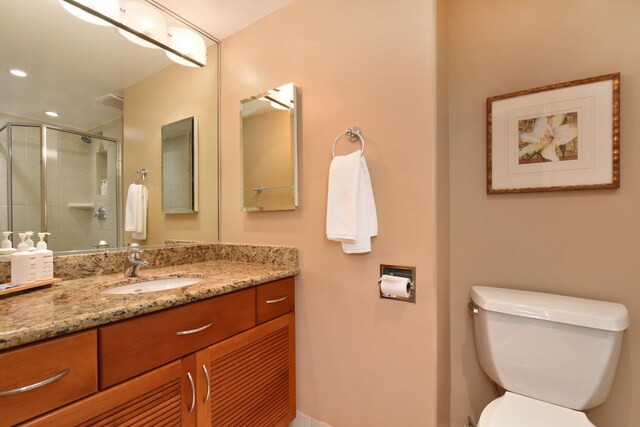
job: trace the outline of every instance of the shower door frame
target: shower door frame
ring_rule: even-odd
[[[122,173],[122,148],[120,140],[98,134],[93,134],[63,127],[42,124],[11,122],[6,122],[0,129],[0,133],[7,128],[7,226],[9,231],[13,231],[13,196],[12,185],[13,177],[12,172],[13,150],[12,128],[15,126],[29,128],[40,128],[40,215],[41,231],[48,232],[47,184],[47,139],[46,134],[48,129],[87,137],[116,143],[116,233],[118,241],[114,247],[118,247],[124,236],[121,230],[122,194],[120,190]],[[77,250],[87,250],[85,248]]]

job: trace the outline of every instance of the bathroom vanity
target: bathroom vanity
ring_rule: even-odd
[[[205,426],[216,425],[287,426],[295,416],[294,291],[297,266],[292,265],[215,259],[210,261],[143,270],[139,279],[126,280],[120,275],[96,276],[62,282],[50,289],[0,300],[0,426],[24,423],[29,426],[74,425],[155,425]],[[197,277],[203,279],[200,283],[166,291],[108,296],[101,291],[133,281],[167,277]]]

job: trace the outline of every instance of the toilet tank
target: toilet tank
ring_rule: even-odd
[[[628,311],[622,304],[534,292],[479,286],[473,286],[471,292],[471,298],[474,311],[474,328],[477,353],[481,367],[489,377],[505,389],[519,394],[577,410],[583,410],[596,406],[605,401],[608,396],[618,363],[623,334],[629,323]]]

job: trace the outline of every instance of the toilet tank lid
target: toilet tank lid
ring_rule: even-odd
[[[610,331],[621,331],[627,328],[629,324],[629,316],[626,308],[623,304],[550,294],[484,286],[473,286],[471,290],[471,299],[476,305],[484,310],[518,316],[544,320]]]

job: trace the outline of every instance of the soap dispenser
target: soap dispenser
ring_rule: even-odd
[[[9,237],[12,233],[11,231],[4,231],[6,232],[2,232],[4,239],[0,244],[0,255],[9,255],[17,251],[16,250],[16,249],[12,247],[12,243]]]
[[[27,237],[25,241],[27,243],[29,252],[30,251],[35,251],[36,249],[34,242],[32,239],[32,237],[34,233],[33,231],[27,231],[25,233]]]
[[[11,281],[12,285],[21,285],[31,283],[35,281],[36,258],[34,253],[30,252],[28,244],[25,240],[27,233],[18,233],[21,241],[18,245],[17,252],[11,255]]]
[[[45,235],[49,235],[52,233],[44,232],[38,233],[39,239],[37,245],[37,249],[34,253],[36,260],[36,281],[45,280],[53,279],[53,252],[47,248],[47,244],[45,240]]]

